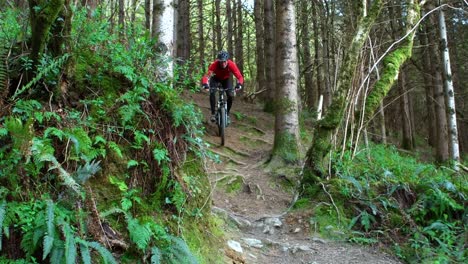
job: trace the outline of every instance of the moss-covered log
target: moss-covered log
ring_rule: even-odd
[[[323,159],[327,154],[331,147],[330,139],[332,134],[341,122],[346,104],[346,97],[352,84],[354,73],[357,65],[360,52],[369,34],[370,30],[379,14],[383,6],[383,0],[378,0],[373,2],[371,9],[366,16],[360,17],[358,25],[343,64],[337,86],[337,90],[333,95],[332,103],[328,109],[326,114],[323,119],[318,122],[314,131],[313,142],[307,153],[306,160],[304,167],[305,170],[310,170],[319,177],[323,174],[322,163]],[[360,14],[365,13],[361,11]]]

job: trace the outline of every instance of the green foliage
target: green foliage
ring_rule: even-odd
[[[92,244],[96,248],[100,248],[98,251],[105,260],[106,263],[117,263],[110,252],[97,242],[83,240],[74,228],[72,219],[76,219],[74,212],[51,200],[46,198],[45,201],[10,202],[5,215],[5,224],[2,228],[2,230],[12,227],[23,232],[21,244],[21,248],[26,254],[25,260],[35,263],[34,255],[37,255],[38,250],[42,250],[42,261],[48,259],[50,263],[75,263],[79,257],[77,248],[79,245],[81,257],[85,263],[91,263],[89,250],[84,250]]]
[[[66,63],[70,56],[69,54],[65,54],[60,57],[56,59],[49,59],[41,58],[41,63],[42,67],[38,67],[36,76],[30,81],[20,89],[16,91],[14,95],[13,94],[12,99],[16,99],[21,94],[29,89],[39,82],[43,78],[53,74],[57,75],[60,71],[61,67]]]
[[[369,243],[385,234],[385,239],[388,243],[398,244],[399,254],[409,262],[422,262],[432,259],[442,262],[466,262],[466,249],[463,249],[463,238],[466,227],[466,207],[468,188],[465,184],[467,175],[457,175],[443,168],[438,168],[433,165],[420,163],[413,158],[401,156],[395,149],[373,144],[369,150],[359,152],[353,157],[351,151],[345,152],[342,158],[337,155],[333,157],[334,169],[337,177],[331,181],[335,196],[340,195],[340,199],[350,201],[354,209],[345,211],[346,216],[350,218],[349,227],[355,230],[350,236],[350,240],[361,243]],[[387,230],[396,230],[389,234]],[[409,240],[402,239],[410,236]]]

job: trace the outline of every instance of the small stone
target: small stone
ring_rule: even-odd
[[[228,246],[233,250],[237,252],[242,254],[243,252],[243,250],[241,244],[239,242],[232,240],[228,240],[230,241],[227,241]]]
[[[252,238],[242,238],[243,241],[250,247],[259,248],[263,248],[264,245],[263,245],[261,240],[256,239]]]
[[[300,232],[301,229],[299,228],[295,228],[293,232],[293,233],[297,233]]]

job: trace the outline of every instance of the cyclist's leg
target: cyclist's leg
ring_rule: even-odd
[[[222,80],[221,83],[223,87],[226,91],[227,97],[227,113],[229,116],[230,110],[231,108],[233,103],[234,91],[232,86],[232,82],[228,79],[224,80]]]
[[[216,89],[214,89],[216,86],[218,81],[213,75],[210,79],[209,83],[210,87],[210,103],[211,115],[214,115],[215,113],[216,95]]]

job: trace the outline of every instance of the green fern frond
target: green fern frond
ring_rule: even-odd
[[[92,141],[88,135],[89,134],[80,127],[76,127],[71,130],[68,130],[66,133],[68,138],[74,143],[75,147],[75,151],[77,155],[82,154],[84,154],[86,159],[87,154],[91,153],[92,147]]]
[[[18,100],[13,108],[13,113],[24,114],[29,117],[33,117],[36,112],[40,111],[43,107],[41,103],[39,101],[35,100]]]
[[[0,204],[0,252],[2,248],[2,240],[3,228],[3,224],[6,214],[6,206],[7,204],[5,200],[3,200]]]
[[[81,166],[80,165],[75,173],[75,179],[76,177],[78,183],[81,184],[85,183],[90,177],[94,175],[101,169],[100,165],[100,161],[93,161],[89,162],[88,160],[85,165]]]
[[[48,66],[39,71],[37,75],[28,83],[20,89],[16,91],[14,95],[12,96],[12,100],[16,99],[16,97],[23,93],[23,92],[27,90],[37,83],[38,81],[42,79],[42,77],[51,72],[55,69],[61,67],[67,60],[70,56],[69,54],[64,54],[64,55],[56,60],[55,60],[48,64]]]
[[[152,247],[151,250],[151,255],[152,253],[151,260],[151,264],[160,264],[161,262],[161,251],[156,247]]]
[[[47,234],[44,236],[43,241],[43,260],[47,259],[46,258],[49,254],[50,253],[54,243],[55,227],[54,216],[54,204],[52,200],[47,200],[46,214],[46,218]]]
[[[136,244],[138,248],[142,250],[146,249],[147,246],[152,236],[153,235],[151,230],[148,225],[141,225],[137,219],[131,217],[128,213],[126,217],[127,218],[128,230],[129,231],[131,240]]]
[[[34,157],[40,161],[47,161],[53,163],[49,170],[57,169],[59,172],[59,178],[63,181],[65,185],[73,190],[80,195],[80,186],[62,166],[56,159],[54,155],[54,149],[51,145],[49,139],[33,138],[32,143],[30,150]]]
[[[171,246],[169,250],[171,254],[172,254],[175,261],[174,263],[187,264],[198,264],[199,262],[190,250],[186,242],[182,239],[178,237],[170,236],[171,242],[172,242]]]
[[[44,138],[48,138],[50,134],[51,135],[55,136],[61,140],[63,140],[63,137],[66,135],[65,132],[57,128],[53,127],[48,127],[44,132]]]
[[[77,254],[76,248],[75,237],[72,230],[67,222],[64,222],[62,228],[63,233],[65,237],[65,259],[67,264],[72,264],[76,262]]]
[[[105,247],[100,244],[96,242],[90,242],[89,241],[88,246],[98,251],[102,258],[105,264],[109,263],[113,264],[117,264],[117,262],[111,253]]]
[[[113,208],[112,208],[106,211],[100,213],[100,217],[103,218],[105,218],[110,215],[119,213],[120,215],[120,213],[125,215],[127,213],[120,208],[115,207]]]
[[[49,263],[54,264],[63,264],[64,250],[62,247],[55,246],[52,251],[50,257]]]
[[[115,142],[111,141],[108,142],[108,147],[114,151],[117,155],[119,158],[123,158],[122,152],[120,148]]]
[[[81,258],[83,262],[83,264],[91,264],[91,256],[89,248],[87,243],[80,243],[80,246]]]

